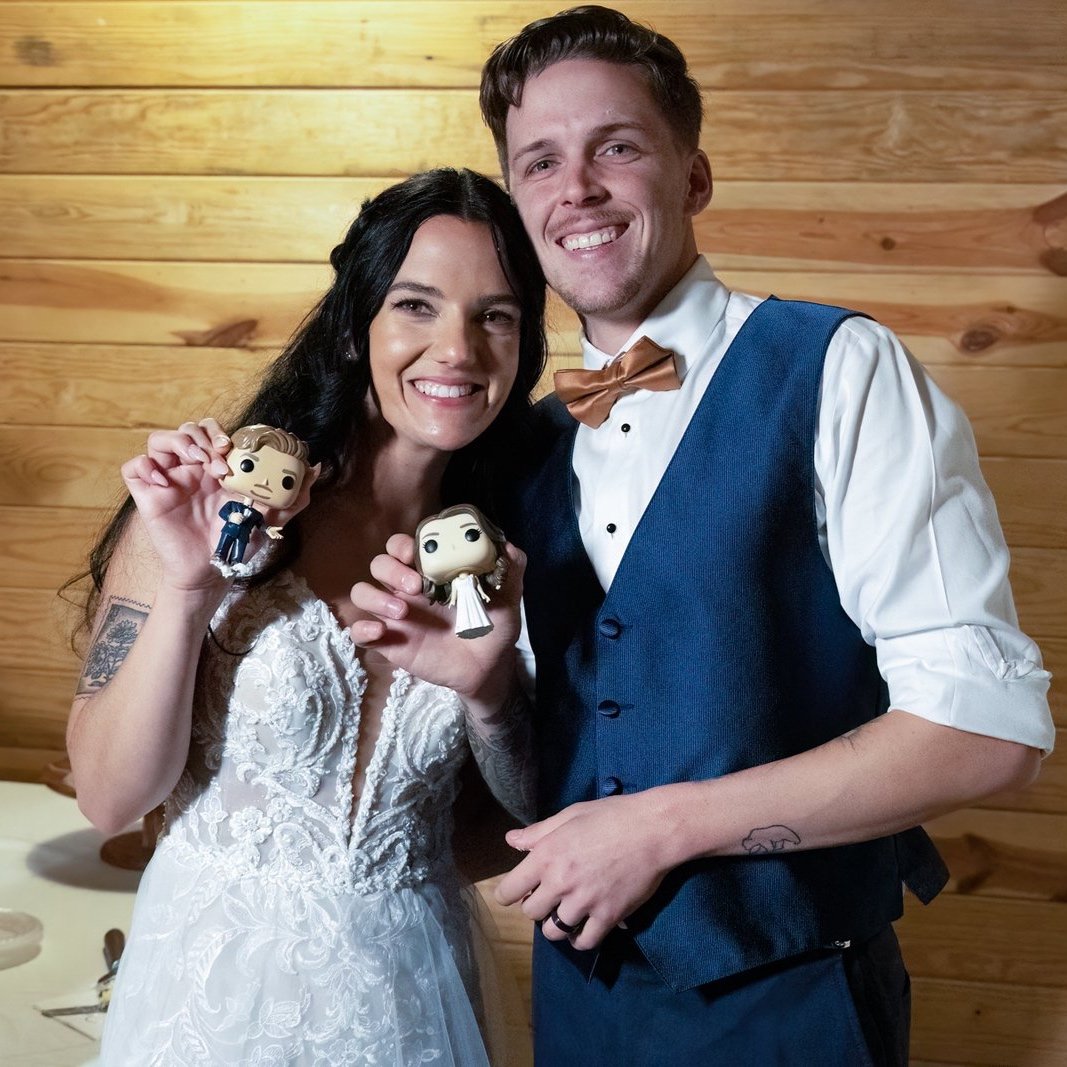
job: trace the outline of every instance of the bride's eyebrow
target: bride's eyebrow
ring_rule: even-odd
[[[442,298],[444,294],[439,288],[412,281],[397,280],[388,288],[387,293],[392,293],[398,290],[406,290],[416,292],[423,295]]]

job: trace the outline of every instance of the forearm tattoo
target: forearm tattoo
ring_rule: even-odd
[[[481,773],[494,796],[510,813],[524,824],[533,822],[536,812],[536,763],[533,752],[531,707],[524,694],[517,688],[495,714],[476,723],[468,718],[467,731],[472,751]]]
[[[795,831],[783,825],[774,825],[766,827],[754,828],[741,842],[742,848],[748,853],[752,855],[783,852],[796,848],[801,844],[801,839]]]
[[[148,616],[150,606],[121,597],[110,597],[103,620],[99,627],[86,657],[77,690],[77,695],[90,695],[102,689],[116,673],[139,635]]]

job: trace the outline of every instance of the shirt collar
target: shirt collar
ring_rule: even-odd
[[[679,376],[684,379],[687,372],[707,351],[709,335],[724,317],[730,292],[715,276],[706,259],[699,255],[693,265],[618,351],[624,352],[643,336],[676,353]],[[589,342],[583,331],[580,336],[584,368],[599,370],[618,355],[604,353]]]

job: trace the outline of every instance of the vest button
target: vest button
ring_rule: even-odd
[[[622,631],[621,623],[616,618],[607,617],[599,621],[598,625],[598,629],[601,635],[613,639],[618,638]]]
[[[603,716],[610,718],[616,717],[620,714],[621,708],[619,704],[612,700],[603,700],[598,705],[598,712]]]
[[[600,794],[604,797],[615,795],[621,793],[622,789],[622,783],[617,777],[609,776],[602,781],[600,785]]]

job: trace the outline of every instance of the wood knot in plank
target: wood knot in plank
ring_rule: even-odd
[[[258,325],[258,320],[249,319],[219,326],[205,331],[175,331],[176,335],[188,346],[197,347],[239,348],[248,346]]]
[[[1039,256],[1039,260],[1043,266],[1049,270],[1050,272],[1059,276],[1067,276],[1067,248],[1050,248]]]
[[[1058,341],[1067,337],[1067,320],[1038,311],[1017,307],[1010,303],[982,308],[969,309],[956,340],[957,347],[963,354],[976,355],[987,351],[1000,341],[1014,344]]]
[[[58,60],[52,43],[48,40],[36,37],[28,36],[15,41],[15,53],[19,62],[27,66],[40,67],[50,67],[58,64]]]
[[[1040,263],[1052,273],[1061,276],[1067,276],[1067,192],[1036,207],[1033,212],[1033,220],[1041,229],[1047,247],[1039,256]]]
[[[1001,335],[997,329],[989,324],[970,328],[960,337],[959,346],[961,351],[972,354],[982,352],[993,346],[1000,339]]]
[[[1047,849],[1020,846],[966,832],[959,837],[935,838],[935,843],[955,879],[957,894],[969,894],[981,891],[996,894],[1021,894],[1030,898],[1059,902],[1067,899],[1067,855],[1051,843]]]

